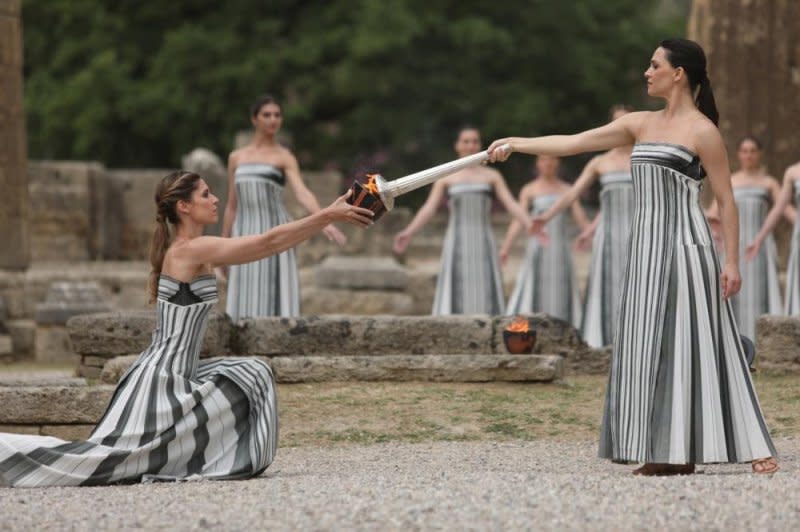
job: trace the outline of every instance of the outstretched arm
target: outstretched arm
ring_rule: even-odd
[[[427,199],[407,227],[397,234],[394,240],[393,247],[395,253],[402,254],[407,248],[413,236],[417,232],[427,224],[436,212],[440,202],[444,195],[447,186],[445,180],[441,180],[434,183]]]
[[[194,238],[181,248],[180,253],[185,260],[193,264],[231,265],[247,263],[280,253],[308,239],[329,224],[336,221],[345,222],[364,227],[372,224],[372,212],[366,209],[350,205],[345,201],[351,192],[349,191],[328,207],[299,220],[280,225],[261,234],[230,238],[206,236]]]
[[[501,264],[505,264],[508,258],[512,245],[520,230],[524,227],[520,221],[515,217],[511,222],[508,228],[500,248],[499,253]],[[533,196],[531,184],[522,188],[520,192],[519,201],[520,208],[524,210],[529,205]]]
[[[321,208],[316,197],[303,180],[296,157],[289,152],[285,169],[288,184],[292,190],[300,204],[310,213],[317,213]],[[334,240],[340,245],[346,244],[347,240],[346,236],[338,229],[334,225],[324,227],[323,232],[329,240]]]
[[[739,218],[733,195],[727,153],[719,130],[709,122],[700,133],[697,144],[698,154],[707,172],[719,213],[726,252],[725,261],[720,277],[723,297],[727,298],[736,294],[741,287],[741,279],[739,269]]]
[[[505,161],[511,153],[516,152],[534,155],[566,156],[584,152],[603,151],[616,147],[634,144],[639,128],[649,112],[638,112],[627,114],[603,126],[572,135],[556,135],[530,138],[510,137],[494,141],[489,148],[489,162]],[[508,144],[508,149],[497,149],[504,144]]]
[[[551,205],[544,213],[534,217],[532,230],[536,232],[540,231],[550,220],[571,205],[573,205],[578,198],[597,178],[599,174],[597,170],[600,156],[596,156],[585,166],[582,172],[574,184]],[[582,230],[585,227],[581,225]]]
[[[492,181],[496,196],[510,214],[514,217],[514,221],[527,228],[530,224],[531,220],[524,208],[516,201],[507,186],[501,174],[498,172],[493,174]]]

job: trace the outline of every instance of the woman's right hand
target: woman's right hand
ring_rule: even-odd
[[[402,231],[396,235],[393,242],[393,250],[396,254],[400,255],[404,253],[410,243],[412,236],[408,231]]]
[[[528,233],[530,236],[537,235],[541,235],[545,233],[544,230],[549,220],[542,214],[532,217],[531,223],[528,228]]]
[[[745,256],[748,261],[751,261],[756,258],[760,249],[761,243],[760,239],[754,239],[745,249]]]
[[[374,223],[373,219],[374,215],[373,211],[365,208],[354,206],[346,202],[352,193],[352,190],[348,190],[345,194],[336,199],[332,204],[323,210],[330,216],[332,222],[338,221],[348,223],[362,227],[368,227]]]
[[[576,239],[574,247],[578,251],[588,251],[591,247],[593,237],[595,232],[593,227],[590,227],[580,233]]]

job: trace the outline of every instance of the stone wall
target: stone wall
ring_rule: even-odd
[[[0,192],[0,228],[2,228],[3,244],[0,250],[0,269],[25,269],[29,263],[28,193],[26,169],[26,138],[23,101],[22,78],[23,51],[20,0],[0,0]]]
[[[218,356],[258,356],[277,364],[279,370],[288,371],[298,364],[324,364],[333,372],[339,364],[344,372],[357,356],[362,365],[383,366],[387,377],[403,368],[426,367],[433,370],[440,365],[447,366],[447,362],[484,364],[482,371],[486,369],[487,359],[476,361],[475,357],[489,357],[495,366],[512,363],[499,357],[508,355],[502,340],[502,330],[508,325],[510,318],[484,315],[435,317],[431,316],[325,316],[301,318],[268,318],[245,321],[235,326],[225,315],[213,314],[207,330],[201,357]],[[152,331],[155,327],[155,313],[148,311],[99,314],[75,317],[69,320],[68,327],[74,347],[81,357],[80,374],[89,378],[98,378],[109,361],[121,357],[129,357],[112,373],[117,376],[150,343]],[[608,370],[608,352],[601,350],[594,350],[581,341],[576,330],[567,323],[541,315],[534,315],[531,320],[538,334],[534,355],[556,355],[562,359],[567,370],[585,373],[601,373]],[[467,358],[448,358],[454,355]]]
[[[756,332],[756,368],[763,369],[775,372],[788,373],[795,373],[800,372],[800,316],[780,316],[766,315],[758,318]]]

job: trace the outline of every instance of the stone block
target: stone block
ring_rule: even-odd
[[[88,439],[96,424],[77,424],[55,425],[43,425],[40,430],[40,434],[44,436],[49,436],[61,439],[67,441],[84,441]]]
[[[0,356],[9,355],[14,354],[13,346],[13,342],[11,336],[6,334],[0,334]]]
[[[33,320],[11,320],[5,323],[12,342],[14,354],[22,356],[34,354],[35,348],[35,341],[36,325]]]
[[[294,318],[262,318],[243,321],[238,336],[239,355],[280,355],[357,354],[381,355],[394,354],[429,354],[446,353],[483,354],[492,352],[492,319],[488,316],[383,316],[361,317],[331,315]]]
[[[0,411],[0,424],[95,424],[105,410],[111,398],[114,388],[110,386],[75,386],[73,387],[0,387],[0,403],[3,407]]]
[[[72,317],[66,324],[75,350],[78,354],[111,358],[117,356],[139,353],[149,346],[156,326],[156,314],[152,311],[126,311]],[[229,318],[225,314],[213,313],[210,317],[200,356],[223,356],[231,354],[231,338],[233,326]]]
[[[6,424],[0,423],[0,432],[5,433],[17,434],[30,435],[40,435],[40,425],[10,424]]]
[[[75,281],[59,281],[51,284],[45,301],[36,305],[36,320],[38,324],[54,324],[63,325],[73,316],[88,314],[107,312],[111,310],[111,306],[106,300],[97,282]]]
[[[76,372],[78,376],[87,379],[94,381],[100,379],[102,372],[102,368],[95,366],[87,366],[81,363],[77,368]]]
[[[327,258],[315,268],[315,284],[320,288],[365,290],[392,290],[401,291],[407,288],[409,280],[407,270],[391,257],[362,257],[332,256]]]
[[[387,355],[378,357],[370,356],[325,356],[271,357],[269,361],[277,381],[283,383],[337,381],[422,381],[455,382],[523,381],[550,382],[563,376],[563,358],[557,355],[477,355],[442,354],[438,355]]]
[[[781,372],[795,372],[800,371],[800,316],[788,316],[766,315],[758,319],[756,329],[756,355],[755,364],[757,368]]]
[[[359,315],[366,315],[370,316],[387,314],[392,315],[409,315],[414,313],[414,300],[408,293],[393,291],[330,289],[314,287],[309,287],[301,289],[301,308],[304,315],[338,314]]]
[[[37,362],[48,363],[65,363],[69,364],[76,363],[78,359],[72,345],[69,333],[66,327],[58,325],[44,325],[36,328],[35,337],[35,350],[34,357]]]
[[[105,384],[117,384],[125,372],[131,367],[138,357],[138,355],[128,355],[113,358],[107,361],[103,367],[99,377],[100,381]]]

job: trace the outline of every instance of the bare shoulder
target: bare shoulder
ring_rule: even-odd
[[[796,179],[800,178],[800,162],[795,163],[786,168],[785,175],[788,179]]]
[[[696,118],[692,121],[691,128],[694,143],[699,148],[724,145],[721,133],[718,126],[699,111]]]
[[[229,153],[228,160],[229,164],[234,164],[241,160],[246,153],[248,147],[244,147],[233,150]]]
[[[643,135],[647,125],[660,111],[638,111],[624,114],[614,122],[618,123],[623,126],[638,140]]]

